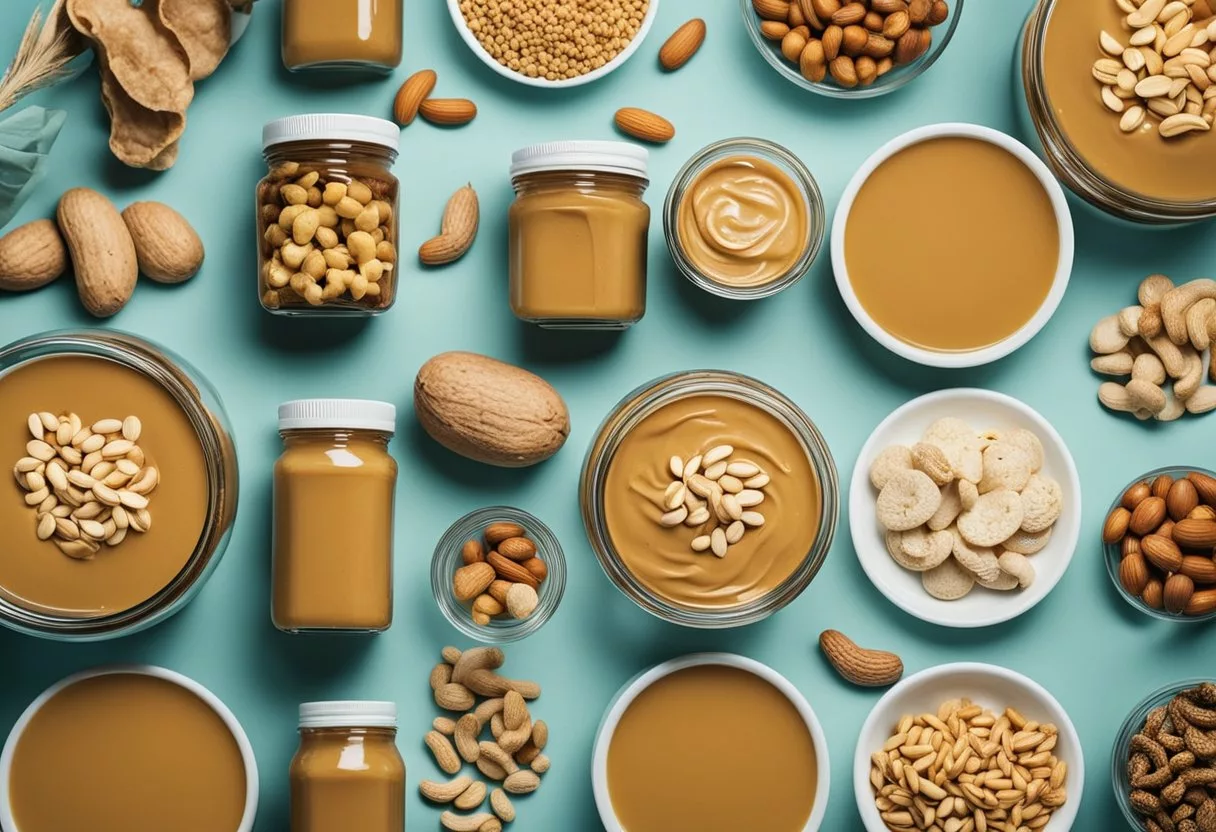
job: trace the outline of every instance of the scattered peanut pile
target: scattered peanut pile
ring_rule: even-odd
[[[1090,349],[1098,355],[1090,363],[1094,371],[1107,376],[1130,377],[1128,382],[1103,382],[1098,389],[1098,400],[1108,409],[1131,413],[1139,420],[1173,421],[1185,413],[1200,414],[1216,409],[1216,386],[1204,385],[1205,365],[1210,365],[1210,349],[1216,333],[1216,279],[1199,279],[1177,286],[1165,275],[1151,275],[1139,285],[1138,303],[1100,320],[1090,334]],[[1208,377],[1216,383],[1216,364],[1207,367]]]
[[[542,753],[548,741],[548,725],[542,720],[533,720],[525,701],[540,697],[540,688],[535,682],[506,679],[495,672],[504,662],[503,650],[495,647],[477,647],[462,652],[454,647],[444,647],[441,662],[432,669],[430,681],[436,703],[443,710],[461,715],[458,719],[438,717],[424,740],[442,771],[455,778],[446,782],[424,780],[419,784],[423,798],[438,804],[451,804],[462,813],[445,810],[439,819],[442,827],[453,832],[502,832],[503,824],[513,821],[517,815],[509,795],[526,795],[538,789],[542,775],[549,770],[549,758]],[[461,774],[464,763],[474,765],[485,778],[502,784],[492,788],[475,777]],[[480,811],[488,794],[492,812]],[[492,738],[487,740],[480,739],[488,726]]]
[[[1150,711],[1142,728],[1131,740],[1127,771],[1131,788],[1129,796],[1132,807],[1142,816],[1143,828],[1149,832],[1216,832],[1216,688],[1216,684],[1205,682],[1197,687],[1182,691],[1167,704]]]
[[[1049,823],[1053,812],[1066,802],[1067,765],[1053,754],[1059,735],[1056,726],[1029,720],[1010,707],[999,716],[965,698],[945,701],[936,712],[903,717],[882,749],[873,753],[870,780],[881,819],[891,832],[914,830],[1004,830],[1008,832],[1043,829]]]
[[[457,600],[471,604],[471,616],[476,625],[487,626],[492,619],[505,615],[517,620],[525,619],[532,615],[539,603],[538,589],[548,576],[548,567],[538,555],[535,543],[529,538],[523,526],[512,522],[497,522],[485,527],[482,538],[466,540],[461,551],[463,565],[453,575],[453,592]]]

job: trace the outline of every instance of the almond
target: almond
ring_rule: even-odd
[[[1183,612],[1188,615],[1205,615],[1216,610],[1216,589],[1205,589],[1193,593]]]
[[[895,63],[906,64],[914,62],[925,54],[930,48],[932,41],[932,35],[930,29],[909,29],[897,42],[894,54]]]
[[[812,40],[807,43],[799,59],[799,66],[801,74],[810,81],[817,83],[823,81],[827,71],[826,59],[822,42],[818,40]]]
[[[935,0],[931,7],[926,20],[930,26],[936,26],[946,21],[949,15],[949,8],[945,0]]]
[[[1183,556],[1178,546],[1171,539],[1155,534],[1151,534],[1140,540],[1140,550],[1145,558],[1156,567],[1168,573],[1179,571],[1183,562]]]
[[[109,317],[117,313],[132,296],[138,276],[138,264],[133,239],[119,212],[104,195],[86,188],[74,188],[63,194],[58,205],[57,216],[59,227],[71,256],[79,295],[85,308],[96,317]]]
[[[1121,499],[1121,505],[1130,511],[1134,509],[1141,501],[1151,495],[1150,485],[1145,482],[1138,482],[1129,487],[1124,493]]]
[[[829,26],[823,33],[822,41],[825,58],[828,62],[835,60],[839,56],[843,38],[843,28],[836,26]]]
[[[768,21],[786,21],[789,11],[790,4],[785,0],[752,0],[753,7],[758,16]]]
[[[895,41],[888,38],[880,34],[870,32],[868,35],[866,43],[863,49],[864,55],[873,59],[877,60],[885,58],[893,53],[895,46]]]
[[[18,227],[0,238],[0,290],[14,292],[29,291],[46,285],[58,278],[66,271],[68,259],[67,251],[58,228],[52,220],[39,219]]]
[[[932,5],[931,0],[908,0],[907,7],[912,25],[921,26],[927,21]]]
[[[437,82],[437,73],[433,70],[425,69],[417,72],[408,77],[398,90],[394,100],[393,110],[394,118],[400,126],[405,126],[411,123],[418,114],[420,106],[432,92]]]
[[[780,48],[783,55],[786,59],[792,62],[797,62],[803,50],[808,42],[808,34],[803,31],[804,27],[797,27],[789,32],[782,40]]]
[[[829,64],[829,70],[833,78],[843,87],[850,88],[857,86],[859,80],[853,59],[844,55],[840,55]]]
[[[1157,578],[1150,578],[1146,584],[1140,598],[1145,604],[1154,609],[1161,609],[1163,606],[1163,582]]]
[[[662,67],[668,71],[673,71],[681,67],[691,59],[703,44],[706,34],[706,25],[703,19],[695,18],[681,25],[668,39],[661,48],[659,54],[659,60]]]
[[[837,0],[810,0],[811,7],[818,18],[822,21],[827,21],[841,8],[842,4]]]
[[[441,99],[437,98],[427,98],[421,102],[418,108],[418,113],[427,121],[438,126],[457,126],[466,124],[474,119],[477,114],[477,107],[471,100],[460,98]]]
[[[869,40],[870,33],[861,26],[851,25],[844,28],[842,36],[841,52],[850,57],[856,57],[862,54]]]
[[[822,632],[819,638],[819,645],[826,658],[842,677],[856,685],[874,687],[887,686],[899,681],[903,674],[903,663],[897,655],[886,651],[863,649],[842,633],[836,630],[829,629]]]
[[[1194,485],[1189,479],[1181,478],[1174,482],[1167,493],[1166,504],[1169,516],[1176,521],[1186,518],[1198,505],[1199,501],[1198,493]]]
[[[855,24],[859,24],[864,20],[867,13],[867,8],[864,3],[856,2],[851,2],[839,9],[830,16],[831,23],[843,27]]]
[[[534,557],[522,562],[521,565],[533,575],[534,575],[538,582],[542,582],[547,579],[548,571],[547,565],[540,557]]]
[[[202,266],[205,254],[203,243],[191,225],[176,211],[167,205],[157,202],[135,202],[123,210],[122,215],[133,241],[140,273],[157,282],[171,284],[181,283],[195,275]]]
[[[1216,507],[1216,479],[1207,475],[1196,472],[1191,472],[1187,477],[1195,486],[1201,501],[1207,505]]]
[[[907,32],[911,25],[909,16],[906,11],[898,11],[889,15],[884,19],[882,29],[882,34],[893,41],[897,40]]]
[[[488,545],[494,547],[505,540],[526,535],[526,531],[522,525],[510,522],[498,522],[488,525],[484,531],[484,536]]]
[[[533,574],[521,565],[504,557],[496,552],[490,552],[487,556],[487,563],[498,576],[504,580],[516,583],[524,583],[536,590],[539,586],[539,582]],[[489,587],[489,581],[485,586]]]
[[[1142,501],[1131,514],[1128,527],[1132,533],[1142,536],[1150,533],[1159,527],[1166,518],[1166,510],[1164,498],[1153,496]]]
[[[1186,519],[1216,520],[1216,510],[1207,505],[1198,505],[1189,512]]]
[[[1209,557],[1197,556],[1184,556],[1178,571],[1191,578],[1195,583],[1204,584],[1216,584],[1216,561]]]
[[[1163,590],[1163,599],[1164,607],[1168,612],[1176,614],[1183,612],[1188,605],[1194,593],[1194,583],[1190,577],[1182,574],[1173,574],[1165,582]]]
[[[484,548],[480,540],[472,539],[467,541],[463,544],[461,556],[462,562],[466,565],[486,560]]]
[[[1167,495],[1174,482],[1173,478],[1167,474],[1161,474],[1152,481],[1150,488],[1151,496],[1158,497],[1164,499]]]
[[[1216,545],[1216,520],[1183,519],[1175,524],[1173,531],[1173,539],[1179,546],[1189,549],[1210,549]]]
[[[638,108],[627,107],[617,110],[614,121],[620,131],[637,139],[653,143],[665,143],[674,138],[675,128],[669,121],[654,113]],[[787,34],[787,39],[794,34]]]
[[[535,556],[537,551],[535,543],[526,537],[514,537],[500,542],[496,547],[496,551],[502,556],[514,561],[524,561]]]
[[[909,8],[908,3],[904,0],[871,0],[870,7],[877,13],[887,15],[902,12],[907,13]]]
[[[462,567],[456,570],[453,582],[454,596],[461,601],[470,601],[486,591],[495,578],[495,568],[488,562],[477,562]]]
[[[511,582],[496,578],[490,585],[487,590],[487,594],[503,605],[505,610],[507,593],[512,585]]]
[[[778,21],[771,21],[765,20],[760,25],[760,31],[763,37],[772,41],[781,41],[790,30],[791,27],[784,22]]]
[[[1111,511],[1106,520],[1103,528],[1102,537],[1103,543],[1112,544],[1122,539],[1127,532],[1131,516],[1131,512],[1120,506]]]
[[[1125,557],[1131,554],[1140,552],[1140,542],[1139,538],[1133,535],[1126,535],[1123,539],[1121,545],[1121,556]]]
[[[1136,553],[1123,558],[1120,564],[1119,571],[1120,583],[1129,594],[1139,597],[1144,590],[1150,578],[1148,567],[1142,555]]]

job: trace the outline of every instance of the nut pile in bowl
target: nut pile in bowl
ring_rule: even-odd
[[[539,588],[548,576],[548,568],[523,526],[512,522],[496,522],[486,526],[482,539],[470,539],[463,544],[461,556],[463,564],[453,575],[453,593],[457,600],[471,604],[471,619],[480,626],[487,626],[492,619],[505,616],[518,620],[530,617],[539,605]]]
[[[951,13],[945,0],[828,0],[753,0],[753,8],[761,19],[760,32],[768,40],[779,42],[782,55],[797,67],[806,80],[818,83],[830,76],[839,85],[846,88],[869,85],[895,67],[913,63],[928,51],[932,42],[932,28],[946,21]]]
[[[903,568],[921,573],[924,590],[939,600],[956,600],[969,594],[975,586],[1007,592],[1032,585],[1036,573],[1030,557],[1045,548],[1063,508],[1062,488],[1056,481],[1042,473],[1043,447],[1038,437],[1027,429],[977,431],[961,419],[948,417],[934,421],[914,446],[890,445],[875,457],[868,475],[877,492],[877,519],[885,531],[887,551]]]

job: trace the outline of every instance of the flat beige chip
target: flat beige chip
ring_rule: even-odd
[[[1003,436],[1001,440],[1022,448],[1030,456],[1032,472],[1037,473],[1042,467],[1044,463],[1044,450],[1041,442],[1037,436],[1030,430],[1020,428],[1014,430]]]
[[[227,53],[231,39],[231,20],[232,10],[227,0],[158,0],[158,12],[161,23],[177,37],[188,56],[191,80],[197,81],[207,77],[213,73]],[[157,0],[145,0],[146,5]]]
[[[1029,533],[1040,533],[1049,530],[1062,514],[1063,498],[1061,487],[1056,481],[1048,477],[1036,474],[1031,476],[1026,486],[1021,492],[1024,513],[1021,529]]]
[[[881,491],[893,475],[901,471],[913,469],[911,452],[908,447],[900,445],[892,445],[882,450],[875,458],[869,467],[869,477],[874,488]]]
[[[927,525],[930,530],[939,531],[948,529],[956,520],[962,509],[962,505],[959,490],[959,485],[957,481],[948,484],[941,489],[942,499],[938,509],[927,521]]]
[[[996,441],[982,451],[983,474],[977,486],[981,494],[1004,488],[1019,492],[1024,488],[1031,475],[1032,468],[1030,455],[1021,447],[1004,441]]]
[[[982,582],[993,582],[999,578],[1000,572],[997,556],[991,548],[983,547],[977,547],[973,548],[962,538],[957,529],[952,529],[952,553],[960,565]]]
[[[1024,512],[1022,501],[1018,493],[1008,489],[1000,489],[979,496],[973,508],[962,513],[957,520],[957,527],[961,537],[973,546],[986,547],[997,546],[1017,532],[1021,526]]]
[[[955,558],[951,557],[938,566],[922,573],[922,584],[925,590],[932,596],[941,600],[956,600],[965,596],[972,590],[975,584],[974,576],[960,565]]]
[[[1013,535],[1000,545],[1006,550],[1024,555],[1033,555],[1044,549],[1051,538],[1053,527],[1049,527],[1041,532],[1033,533],[1028,532],[1023,529]]]
[[[942,498],[940,489],[926,474],[918,470],[906,470],[897,473],[891,477],[878,496],[876,503],[877,519],[884,528],[896,531],[906,531],[923,525],[938,509]]]

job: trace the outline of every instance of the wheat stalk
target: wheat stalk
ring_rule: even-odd
[[[24,96],[55,83],[69,75],[67,66],[81,51],[81,45],[71,29],[63,24],[62,8],[64,0],[56,0],[44,22],[41,9],[36,8],[25,30],[15,56],[0,81],[0,113]]]

